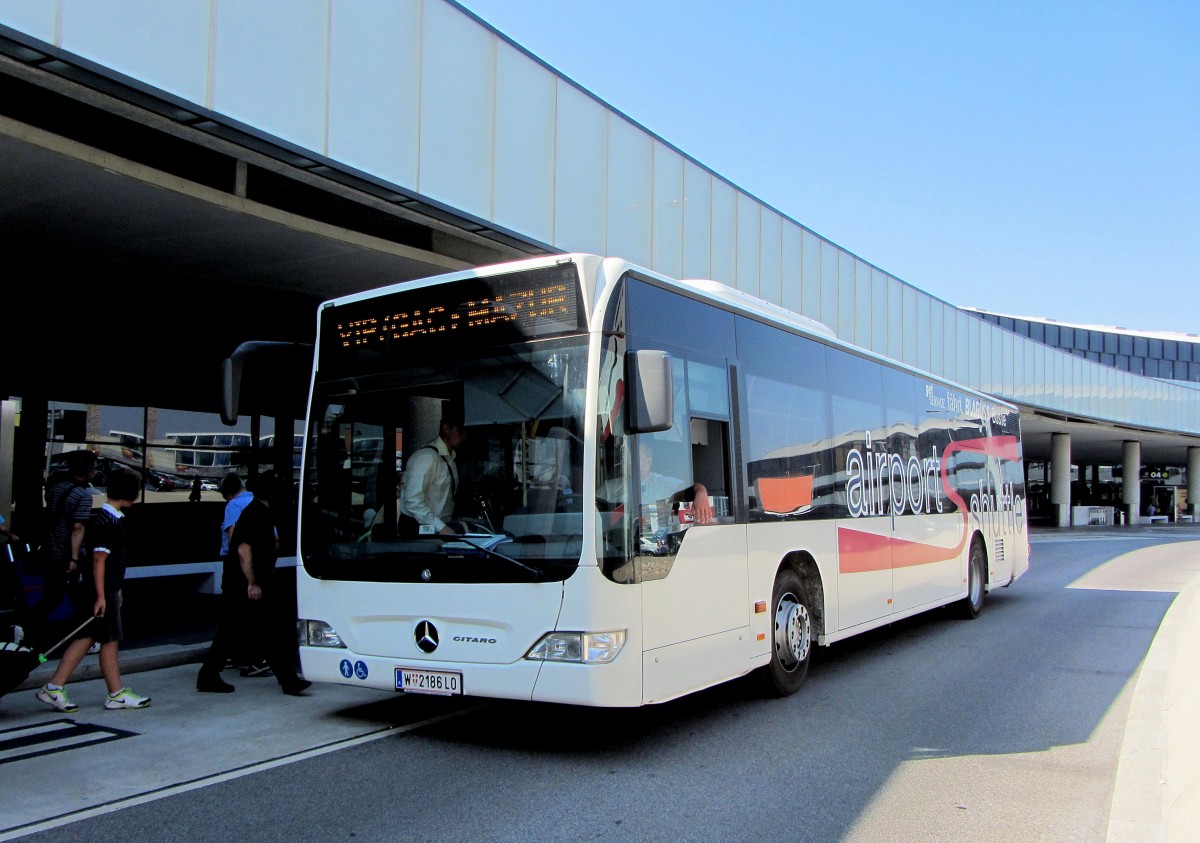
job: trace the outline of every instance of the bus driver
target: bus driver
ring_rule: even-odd
[[[459,473],[454,462],[456,451],[468,438],[461,417],[447,414],[440,421],[440,435],[411,455],[404,472],[399,506],[399,537],[407,539],[422,535],[440,534],[452,535],[457,532],[447,523],[453,515]]]

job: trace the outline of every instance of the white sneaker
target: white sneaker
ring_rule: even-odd
[[[125,687],[116,693],[106,695],[104,707],[109,710],[124,709],[140,709],[149,706],[151,702],[151,698],[138,695],[129,688]]]
[[[78,706],[70,700],[65,688],[55,689],[50,689],[44,685],[36,694],[37,699],[47,704],[60,711],[70,713],[78,711]]]
[[[101,646],[100,642],[96,641],[89,648],[87,652],[89,654],[96,654],[100,651]]]

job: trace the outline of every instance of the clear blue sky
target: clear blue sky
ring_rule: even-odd
[[[466,7],[563,74],[702,163],[795,220],[896,276],[956,305],[1139,329],[1200,333],[1200,3],[1196,0],[963,2],[940,0],[818,2],[734,0],[462,0]]]

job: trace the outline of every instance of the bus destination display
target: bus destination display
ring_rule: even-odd
[[[398,351],[412,346],[449,341],[479,346],[570,333],[579,331],[578,285],[574,263],[548,268],[404,291],[359,303],[342,306],[327,314],[327,327],[337,332],[328,347],[346,350]]]

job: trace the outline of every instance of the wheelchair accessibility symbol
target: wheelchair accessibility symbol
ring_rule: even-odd
[[[354,664],[354,675],[360,680],[365,680],[368,675],[368,668],[364,661],[359,660]]]
[[[354,672],[351,662],[347,659],[343,659],[339,664],[340,671],[344,678],[350,679]]]

